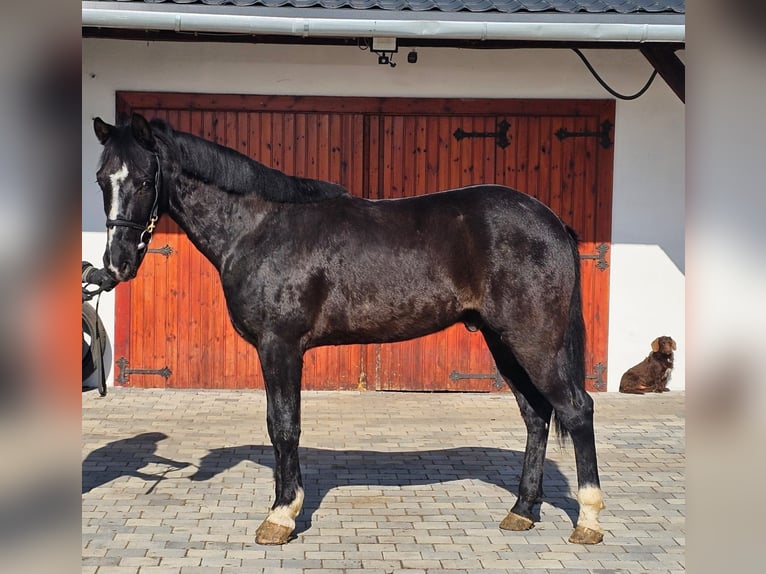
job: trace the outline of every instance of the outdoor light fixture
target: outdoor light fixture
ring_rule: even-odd
[[[384,65],[389,64],[392,68],[396,66],[396,63],[391,60],[391,58],[388,53],[382,52],[378,54],[378,64]]]
[[[396,38],[388,37],[373,37],[371,50],[377,54],[378,58],[378,64],[383,65],[390,65],[393,69],[396,65],[392,58],[394,53],[398,52],[397,40]]]

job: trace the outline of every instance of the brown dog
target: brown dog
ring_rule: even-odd
[[[676,348],[676,343],[670,336],[660,336],[651,343],[652,351],[642,362],[629,369],[622,375],[619,391],[624,393],[641,394],[648,392],[667,392],[667,383],[673,366],[674,356],[673,352]]]

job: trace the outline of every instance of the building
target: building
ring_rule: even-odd
[[[238,148],[285,171],[341,181],[354,193],[374,197],[403,195],[492,180],[507,183],[550,202],[583,238],[591,389],[617,391],[621,373],[648,354],[651,340],[668,333],[679,343],[671,389],[684,389],[684,119],[683,54],[685,2],[425,0],[351,1],[207,0],[203,2],[83,2],[83,258],[99,263],[105,242],[103,210],[94,180],[100,147],[91,130],[92,117],[114,120],[118,111],[138,110]],[[104,296],[99,307],[119,364],[112,377],[119,384],[173,386],[257,386],[258,365],[243,343],[233,341],[215,279],[166,220],[136,282],[120,294]],[[310,388],[493,390],[494,373],[469,334],[459,326],[435,339],[399,345],[312,351],[305,364]],[[656,68],[659,73],[645,93],[630,101],[616,98],[600,84],[573,48],[577,48],[608,87],[632,95],[644,86]],[[159,281],[168,288],[152,302],[145,296]]]

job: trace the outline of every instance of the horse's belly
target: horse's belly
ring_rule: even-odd
[[[455,298],[435,297],[424,291],[416,297],[379,297],[374,299],[357,301],[347,298],[335,305],[331,301],[317,317],[311,337],[313,345],[396,342],[415,338],[439,331],[461,320],[464,310]]]

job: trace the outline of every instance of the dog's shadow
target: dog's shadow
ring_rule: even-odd
[[[514,493],[518,484],[524,453],[496,448],[462,447],[446,449],[386,452],[366,450],[343,450],[300,447],[299,451],[305,492],[303,511],[296,521],[296,535],[311,527],[312,519],[326,495],[335,488],[346,486],[368,486],[395,487],[439,484],[459,480],[478,480]],[[207,481],[244,461],[274,469],[274,449],[269,445],[243,445],[210,450],[200,462],[198,471],[189,477],[191,481]],[[574,524],[578,515],[578,504],[569,494],[569,482],[552,461],[546,461],[544,479],[544,501],[565,512]],[[539,521],[539,505],[535,505],[535,521]]]

